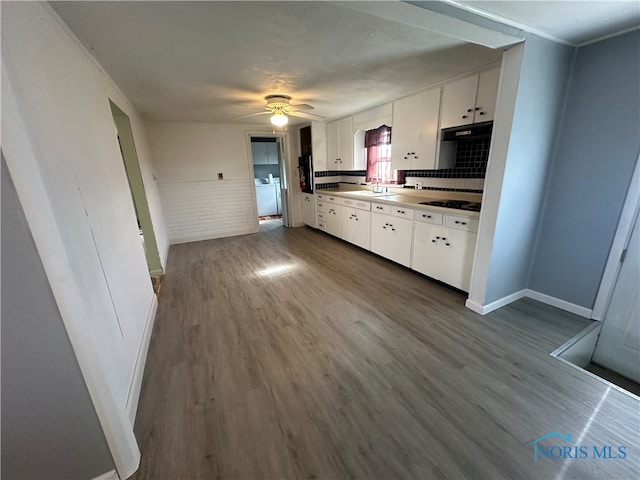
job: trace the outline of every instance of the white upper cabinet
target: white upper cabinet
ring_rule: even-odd
[[[440,128],[446,128],[493,120],[495,112],[495,107],[500,70],[500,67],[447,84],[443,88],[443,97],[440,121]]]
[[[451,166],[437,166],[436,153],[439,133],[438,122],[440,107],[441,90],[437,88],[424,91],[398,100],[393,103],[393,123],[391,144],[392,168],[401,170],[449,168]]]
[[[328,170],[327,155],[327,135],[326,124],[323,122],[312,121],[311,126],[312,150],[312,159],[314,171],[324,171]]]
[[[354,151],[352,116],[326,124],[328,170],[354,170]]]
[[[479,75],[478,90],[476,100],[476,107],[474,119],[474,123],[489,121],[494,120],[495,114],[495,108],[500,74],[501,68],[497,68],[484,72]]]
[[[253,164],[255,165],[278,164],[278,146],[276,142],[251,142]]]

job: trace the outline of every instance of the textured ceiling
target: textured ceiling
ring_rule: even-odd
[[[597,1],[567,0],[548,1],[544,0],[531,1],[483,1],[456,1],[455,3],[499,16],[527,27],[534,33],[541,33],[569,44],[576,46],[614,34],[640,26],[640,0],[601,0]]]
[[[53,7],[100,63],[145,118],[156,120],[225,122],[259,111],[264,105],[264,95],[287,94],[293,97],[292,103],[307,103],[315,106],[314,113],[333,119],[388,101],[500,60],[501,52],[433,32],[421,27],[421,8],[396,2],[359,3],[261,1],[257,2],[72,2],[51,2]],[[578,44],[638,25],[640,4],[637,0],[588,2],[580,1],[446,1],[450,4],[481,9],[486,15],[499,15],[515,26]],[[398,11],[399,5],[406,18],[415,15],[413,21],[390,20],[376,13],[388,6]],[[245,123],[269,122],[265,116],[241,120]]]
[[[293,97],[292,103],[307,103],[315,106],[314,113],[330,118],[337,118],[424,88],[429,85],[500,60],[501,52],[478,46],[326,2],[52,2],[54,8],[88,49],[95,55],[105,69],[145,118],[159,120],[228,122],[237,117],[256,112],[264,105],[263,96],[282,92]],[[261,121],[254,118],[243,121],[255,123]]]

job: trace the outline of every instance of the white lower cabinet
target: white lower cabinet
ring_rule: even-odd
[[[405,266],[410,266],[412,234],[413,224],[412,220],[391,215],[375,213],[371,213],[371,251],[375,253]]]
[[[340,208],[341,226],[341,238],[366,250],[370,250],[370,234],[371,222],[370,203],[344,199]]]
[[[415,222],[413,242],[412,269],[460,289],[468,292],[477,235],[477,219],[459,216],[435,214],[433,221],[437,224],[431,223],[427,220]]]
[[[341,228],[340,209],[340,205],[335,203],[326,203],[326,232],[337,237],[341,237]]]
[[[306,193],[302,193],[301,203],[302,211],[302,217],[303,223],[307,225],[316,228],[316,219],[315,198],[313,194]]]

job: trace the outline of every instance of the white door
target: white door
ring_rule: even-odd
[[[626,253],[611,298],[593,356],[592,362],[602,366],[640,384],[640,237],[637,215]]]
[[[332,235],[339,237],[341,237],[340,207],[336,204],[327,204],[326,221],[326,231]]]
[[[443,237],[443,227],[421,222],[416,222],[414,233],[412,268],[419,272],[434,278],[438,277],[440,266],[440,261],[441,251],[439,238]]]

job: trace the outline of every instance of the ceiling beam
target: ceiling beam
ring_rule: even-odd
[[[372,2],[337,1],[332,3],[345,8],[417,28],[437,33],[446,36],[494,49],[502,49],[524,41],[523,37],[510,35],[483,27],[406,3],[400,1]]]

